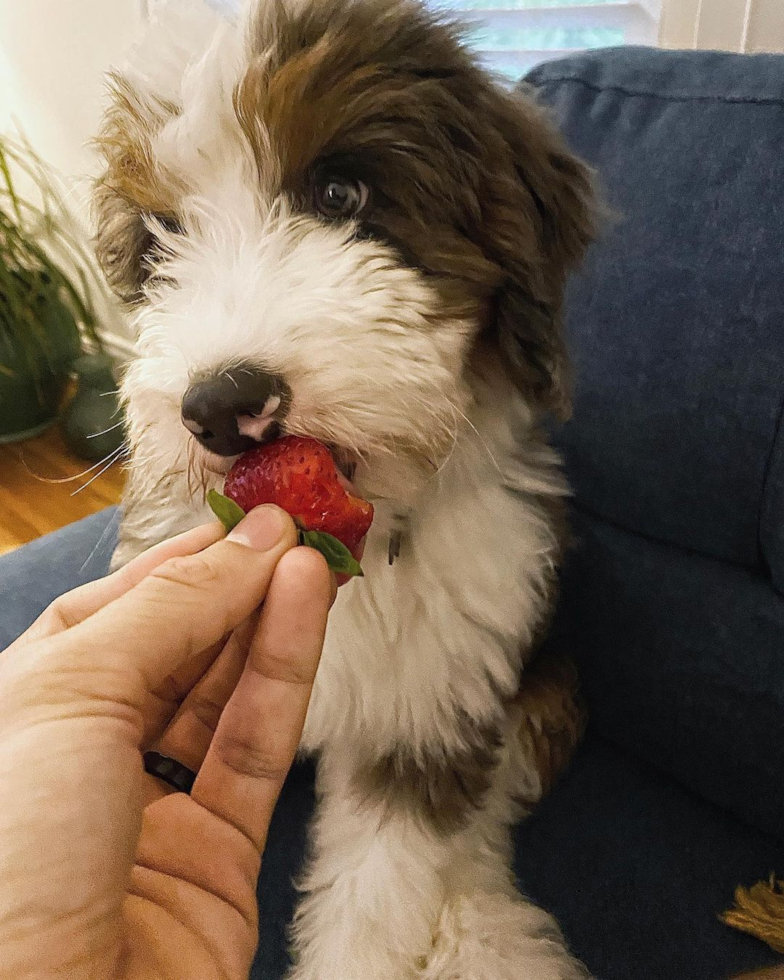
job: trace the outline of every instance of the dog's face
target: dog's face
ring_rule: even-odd
[[[117,77],[100,145],[108,166],[97,190],[99,256],[114,287],[136,308],[140,355],[125,381],[132,441],[143,441],[161,468],[196,464],[220,472],[241,451],[282,431],[313,436],[334,447],[339,462],[359,465],[358,484],[369,496],[398,497],[444,462],[468,407],[474,359],[494,351],[533,409],[559,409],[566,402],[559,318],[564,278],[590,238],[590,179],[530,101],[499,88],[461,47],[456,32],[412,0],[262,0],[245,31],[224,27],[165,90],[139,74]]]

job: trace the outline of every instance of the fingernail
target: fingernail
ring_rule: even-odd
[[[262,505],[251,511],[227,536],[227,540],[242,544],[258,551],[264,551],[269,550],[279,543],[283,536],[286,523],[286,515],[278,507],[271,505]]]

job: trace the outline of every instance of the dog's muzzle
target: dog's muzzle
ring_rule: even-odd
[[[285,380],[251,365],[238,365],[214,374],[201,376],[188,387],[182,400],[181,413],[183,424],[205,449],[219,456],[231,456],[240,454],[258,445],[276,439],[290,402],[290,390]]]

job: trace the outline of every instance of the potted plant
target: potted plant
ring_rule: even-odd
[[[56,178],[27,144],[0,137],[0,443],[14,441],[40,433],[58,418],[74,364],[85,355],[103,355],[94,296],[101,299],[105,315],[111,316],[111,306],[80,225],[64,204],[64,194]],[[31,187],[28,195],[19,191],[20,184]]]

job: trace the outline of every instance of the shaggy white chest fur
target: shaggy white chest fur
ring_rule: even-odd
[[[541,620],[559,543],[538,495],[560,495],[566,492],[555,454],[540,443],[530,441],[518,460],[514,428],[527,422],[524,406],[511,404],[503,413],[490,407],[477,410],[472,428],[466,427],[446,465],[419,494],[408,515],[400,556],[390,566],[387,552],[395,505],[380,504],[363,561],[367,577],[343,587],[333,612],[303,741],[305,750],[318,749],[331,740],[359,741],[371,755],[384,755],[402,742],[426,751],[451,750],[456,711],[480,720],[497,706],[499,696],[512,697],[518,685],[521,657]]]

